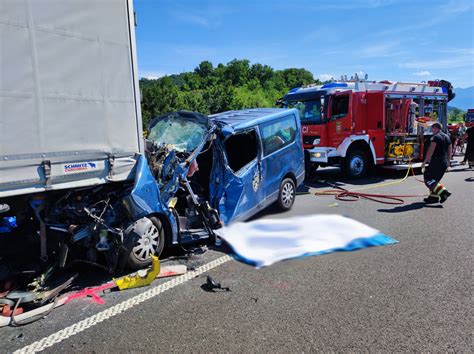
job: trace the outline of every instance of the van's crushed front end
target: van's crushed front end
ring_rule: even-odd
[[[179,111],[156,118],[150,123],[147,141],[147,159],[151,174],[156,182],[158,190],[160,207],[172,224],[169,243],[176,244],[204,237],[214,236],[213,230],[220,227],[221,223],[218,213],[215,208],[211,206],[210,201],[215,199],[210,187],[213,173],[215,173],[215,159],[223,153],[219,148],[219,144],[214,143],[217,137],[218,129],[216,125],[204,115],[192,112]]]
[[[213,235],[213,230],[221,226],[218,214],[209,204],[209,188],[211,174],[216,126],[203,115],[187,112],[176,112],[155,119],[150,126],[146,154],[137,156],[133,173],[127,181],[61,191],[54,191],[26,196],[15,200],[14,210],[22,210],[19,214],[10,214],[7,209],[1,214],[1,218],[14,218],[16,227],[1,227],[1,255],[4,260],[19,258],[14,254],[25,254],[24,243],[31,243],[33,247],[27,247],[33,257],[39,253],[42,259],[64,268],[78,262],[104,267],[111,273],[127,266],[137,269],[149,266],[152,254],[159,255],[166,246]],[[204,161],[199,166],[197,160]]]

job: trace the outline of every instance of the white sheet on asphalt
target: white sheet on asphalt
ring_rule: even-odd
[[[399,242],[381,233],[377,230],[355,220],[339,215],[311,215],[280,219],[262,219],[246,223],[238,222],[215,231],[219,236],[227,242],[234,252],[237,259],[260,268],[282,260],[329,253],[337,251],[350,251],[379,245],[393,244]]]

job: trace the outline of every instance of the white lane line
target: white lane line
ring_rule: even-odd
[[[198,276],[231,260],[231,256],[227,255],[221,257],[185,274],[175,278],[165,283],[156,286],[146,291],[90,317],[70,326],[14,352],[14,354],[21,353],[32,353],[41,351],[81,332],[93,326],[128,310],[137,305],[179,285],[184,283]]]

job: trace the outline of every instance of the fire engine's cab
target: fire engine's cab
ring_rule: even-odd
[[[409,162],[421,160],[429,137],[431,124],[438,121],[446,128],[447,118],[447,103],[453,96],[452,87],[447,81],[436,81],[425,83],[407,83],[383,81],[350,80],[330,82],[324,85],[314,85],[293,89],[280,100],[284,106],[297,108],[300,112],[307,167],[307,171],[312,171],[319,166],[341,166],[347,175],[354,177],[363,177],[371,166],[389,164],[399,167],[407,166]]]

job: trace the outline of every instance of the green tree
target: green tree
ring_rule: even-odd
[[[249,75],[250,65],[249,67],[250,61],[246,59],[240,60],[235,59],[230,62],[227,65],[224,72],[225,78],[226,80],[230,81],[232,85],[237,86],[243,85],[247,82]]]
[[[192,91],[183,93],[183,109],[197,112],[205,114],[209,114],[210,112],[208,102],[204,99],[204,95],[203,91]]]
[[[456,107],[450,107],[448,110],[448,121],[451,122],[458,122],[463,120],[463,111]]]
[[[315,81],[312,73],[304,69],[291,68],[289,69],[285,69],[281,71],[282,78],[285,82],[286,86],[291,89],[297,87],[298,87],[312,83],[316,82]]]
[[[259,63],[255,63],[250,67],[249,74],[251,78],[256,79],[262,84],[266,83],[269,80],[273,77],[274,73],[273,69],[269,66],[267,65],[263,65]]]
[[[203,97],[206,102],[209,109],[209,113],[213,114],[225,111],[231,109],[231,104],[233,96],[233,91],[230,85],[224,85],[220,84],[212,87],[204,93]]]
[[[169,77],[164,77],[142,88],[142,111],[143,123],[146,128],[151,118],[176,110],[183,109],[183,103],[182,96],[176,85],[173,84],[173,79]]]
[[[194,72],[200,76],[202,78],[206,78],[210,77],[213,73],[214,68],[213,67],[212,63],[208,61],[203,61],[195,68]]]
[[[293,88],[312,83],[319,83],[308,70],[297,68],[292,68],[281,70],[274,70],[270,66],[257,63],[250,65],[250,61],[245,59],[235,59],[226,64],[219,63],[215,68],[210,61],[202,61],[193,71],[164,77],[156,80],[140,79],[140,86],[142,101],[142,115],[145,128],[151,118],[176,110],[186,110],[195,111],[206,114],[216,113],[232,109],[240,109],[258,107],[274,107],[276,100]]]

